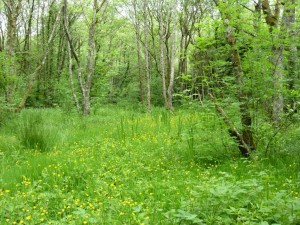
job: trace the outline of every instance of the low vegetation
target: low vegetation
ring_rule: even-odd
[[[154,108],[150,114],[137,109],[129,110],[110,106],[98,110],[88,118],[71,113],[65,114],[57,109],[41,110],[25,110],[2,125],[0,136],[0,224],[152,224],[300,224],[300,210],[300,173],[299,150],[294,146],[299,146],[299,129],[294,125],[274,135],[267,126],[258,128],[259,145],[257,151],[248,159],[242,158],[236,145],[228,134],[226,126],[209,107],[190,110],[178,110],[171,114],[161,108]]]

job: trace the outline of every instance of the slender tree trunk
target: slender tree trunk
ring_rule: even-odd
[[[2,27],[2,22],[0,22],[0,52],[3,51],[4,51],[5,41],[4,33]]]
[[[273,121],[277,126],[279,125],[282,118],[283,111],[284,105],[283,91],[284,75],[283,54],[283,48],[284,47],[280,46],[279,47],[273,46],[272,50],[273,54],[272,61],[273,66],[275,67],[273,71],[273,91],[274,93],[272,98],[273,106],[272,115]]]
[[[194,4],[194,1],[182,1],[180,7],[181,5],[181,11],[179,14],[179,25],[181,34],[180,41],[180,45],[178,69],[178,75],[181,76],[184,74],[187,75],[188,71],[188,48],[191,42],[192,37],[196,31],[195,26],[196,28],[195,24],[204,14],[202,7],[204,7],[200,4]],[[181,86],[180,87],[182,91],[188,88],[189,88],[187,83],[184,79],[180,79]]]
[[[145,58],[145,67],[146,71],[147,87],[147,109],[150,113],[151,109],[151,81],[149,56],[148,47],[148,26],[147,15],[147,11],[148,1],[146,0],[144,0],[144,26],[145,44],[144,52]]]
[[[77,76],[82,96],[82,113],[86,116],[90,114],[90,93],[92,86],[92,79],[94,75],[95,71],[96,63],[96,42],[95,37],[96,27],[99,21],[99,12],[105,5],[107,1],[106,0],[102,0],[101,4],[99,4],[98,0],[93,0],[93,13],[90,25],[89,26],[88,49],[84,74],[86,76],[82,76],[83,69],[81,64],[80,57],[76,52],[75,48],[72,42],[67,21],[67,0],[64,0],[64,27],[66,35],[69,45],[71,54],[75,59],[78,69]],[[79,52],[80,54],[80,49]]]
[[[5,6],[7,21],[7,34],[6,43],[5,47],[6,53],[10,60],[9,73],[8,84],[6,88],[5,95],[5,99],[7,103],[12,103],[15,87],[15,83],[13,77],[17,75],[17,62],[16,58],[17,38],[17,22],[21,7],[21,0],[3,0],[3,2]]]
[[[32,22],[35,4],[35,0],[32,0],[29,16],[27,24],[27,27],[24,29],[26,30],[24,42],[23,51],[24,52],[22,56],[22,69],[26,74],[29,73],[30,69],[30,58],[29,60],[30,55],[29,53],[31,41]]]
[[[187,49],[189,45],[186,35],[187,34],[182,34],[182,36],[180,42],[180,54],[178,71],[179,75],[185,74],[186,76],[187,74]]]
[[[288,73],[287,74],[288,81],[287,86],[288,90],[292,91],[298,88],[297,86],[298,74],[299,74],[298,69],[297,63],[298,59],[297,48],[297,33],[295,29],[296,13],[296,4],[295,0],[288,0],[285,2],[284,9],[284,13],[282,21],[283,25],[283,33],[286,34],[287,38],[289,38],[288,45],[285,49],[288,53],[287,60],[287,67],[286,69]],[[296,105],[297,99],[293,96],[289,96],[287,103],[288,103],[290,108],[294,111],[298,110]]]
[[[141,52],[140,33],[140,19],[138,18],[137,9],[137,1],[135,0],[133,2],[135,20],[135,24],[136,42],[137,49],[138,63],[138,67],[139,85],[139,91],[140,99],[143,106],[145,101],[144,96],[144,79],[142,71],[142,65]]]
[[[168,99],[167,95],[166,78],[166,63],[164,47],[164,41],[166,34],[167,31],[163,28],[165,27],[163,19],[163,2],[160,3],[159,14],[159,36],[160,54],[160,65],[161,69],[162,85],[162,93],[165,107],[168,108]]]
[[[45,72],[42,78],[44,88],[43,89],[43,101],[46,106],[47,107],[51,107],[53,103],[52,100],[53,100],[54,90],[54,84],[53,80],[54,80],[53,74],[53,70],[54,64],[53,66],[54,51],[54,47],[55,46],[51,45],[49,51],[49,55],[46,61],[45,68],[44,66]],[[47,39],[45,41],[48,39],[51,34],[51,30],[55,21],[55,7],[54,3],[56,2],[52,1],[49,9],[47,21],[46,29],[46,35]]]
[[[175,63],[176,45],[176,12],[176,4],[174,3],[172,12],[173,16],[173,30],[171,36],[171,46],[170,65],[170,72],[169,83],[167,92],[168,102],[168,107],[167,105],[168,110],[173,111],[173,94],[175,75]]]
[[[67,46],[68,51],[69,65],[69,77],[70,83],[71,93],[73,97],[77,111],[78,112],[80,112],[80,108],[78,99],[76,93],[74,85],[73,74],[73,70],[72,66],[73,66],[72,60],[72,56],[70,44],[68,41]]]
[[[97,0],[94,0],[93,15],[92,20],[89,31],[88,51],[87,60],[87,66],[86,70],[87,74],[87,78],[84,89],[83,96],[82,106],[84,115],[89,115],[90,113],[90,93],[92,85],[92,79],[95,71],[96,61],[96,51],[95,32],[96,26],[98,22],[97,14],[98,8],[98,4]]]
[[[273,44],[272,49],[273,55],[271,59],[271,63],[273,64],[273,92],[272,101],[273,105],[272,110],[272,118],[275,125],[279,125],[282,117],[284,104],[283,91],[284,70],[283,61],[283,45]],[[269,0],[263,0],[262,5],[263,12],[265,16],[265,20],[269,27],[269,31],[272,38],[274,40],[281,37],[274,34],[274,28],[278,27],[280,12],[279,4],[280,5],[279,0],[276,0],[274,12],[273,13],[271,8]]]

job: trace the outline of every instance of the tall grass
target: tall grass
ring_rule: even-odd
[[[19,147],[17,143],[15,147],[22,148],[26,150],[36,150],[42,152],[49,151],[55,147],[61,145],[63,142],[64,136],[66,136],[67,130],[64,131],[62,125],[62,114],[58,111],[54,112],[53,110],[46,110],[28,109],[30,110],[25,110],[20,114],[11,119],[4,124],[3,131],[7,133],[13,135],[19,143]]]
[[[0,157],[0,224],[143,224],[147,225],[190,224],[298,224],[300,216],[299,185],[299,160],[295,158],[296,146],[284,157],[260,158],[265,154],[259,150],[251,160],[239,158],[239,152],[236,145],[227,134],[226,127],[208,108],[201,111],[176,111],[173,115],[162,109],[154,109],[150,114],[137,111],[103,107],[90,117],[83,117],[75,115],[67,115],[57,110],[26,110],[0,130],[0,145],[8,151],[22,146],[19,155],[14,156],[14,160],[10,160],[6,153]],[[296,126],[283,141],[291,147],[300,131]],[[40,151],[22,151],[25,149],[37,149]],[[7,137],[7,144],[1,143]]]

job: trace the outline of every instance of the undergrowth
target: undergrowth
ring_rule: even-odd
[[[249,160],[240,157],[236,144],[228,137],[226,127],[209,108],[196,111],[176,111],[172,115],[162,109],[154,109],[151,114],[111,107],[98,109],[96,115],[89,117],[82,117],[74,114],[66,115],[58,110],[27,110],[3,126],[0,131],[0,224],[158,224],[299,224],[300,212],[299,190],[300,180],[299,150],[292,144],[297,142],[298,127],[291,127],[286,135],[280,134],[277,138],[286,146],[278,145],[276,150],[266,153],[263,146]]]

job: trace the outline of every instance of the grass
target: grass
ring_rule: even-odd
[[[299,150],[294,149],[293,153],[279,152],[267,158],[259,152],[250,161],[240,158],[236,146],[227,135],[226,128],[210,110],[204,108],[200,111],[177,111],[173,116],[161,109],[156,109],[150,114],[110,107],[97,110],[97,114],[85,119],[75,114],[66,115],[58,110],[28,110],[3,127],[0,136],[0,176],[0,224],[167,224],[300,224],[300,210],[299,190],[300,186],[299,163]],[[27,145],[22,134],[28,124],[35,124],[40,137],[31,139],[33,144]],[[36,146],[41,138],[47,147]],[[38,123],[29,116],[39,118]],[[291,137],[298,131],[296,127]],[[286,145],[292,141],[287,138]],[[29,129],[29,133],[36,132]]]

